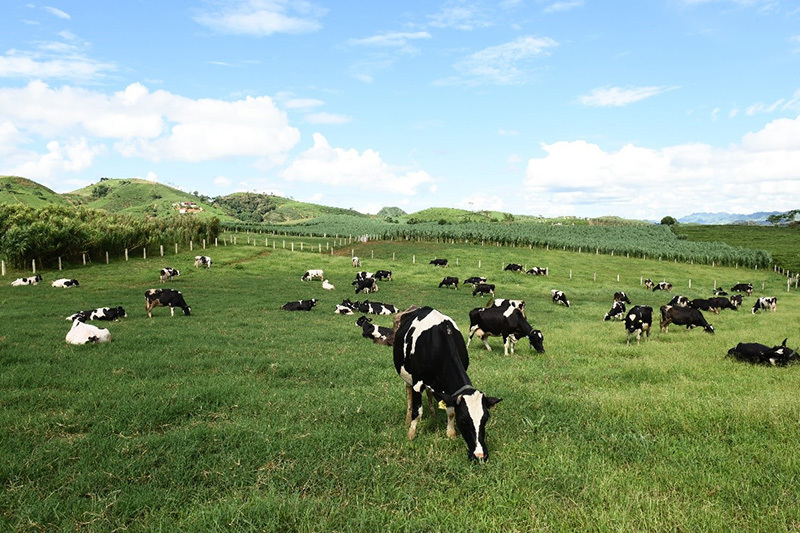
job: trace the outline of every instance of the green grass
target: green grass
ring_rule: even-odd
[[[33,207],[42,207],[50,205],[71,205],[68,200],[50,189],[25,178],[13,176],[0,176],[0,204],[21,204]]]
[[[140,258],[44,273],[45,281],[37,287],[9,287],[14,271],[0,282],[0,428],[0,528],[10,530],[53,530],[484,531],[682,530],[687,531],[796,531],[800,526],[800,503],[797,496],[800,368],[764,368],[732,362],[724,353],[738,342],[799,343],[797,321],[800,303],[796,293],[786,293],[783,277],[767,272],[529,249],[419,243],[337,244],[336,255],[284,250],[281,237],[275,248],[249,245],[242,234],[238,244],[144,260]],[[502,397],[486,429],[492,459],[483,465],[469,464],[463,440],[446,438],[444,412],[422,419],[416,440],[406,441],[404,384],[393,368],[391,350],[362,338],[353,318],[333,315],[334,304],[353,296],[350,249],[360,257],[366,270],[393,269],[395,280],[383,283],[371,299],[398,305],[432,305],[455,319],[463,333],[468,330],[468,310],[485,302],[468,291],[436,288],[443,275],[486,275],[498,288],[498,297],[526,298],[530,322],[544,332],[546,353],[539,355],[520,343],[515,356],[503,356],[500,339],[491,339],[492,353],[473,342],[469,372],[474,384],[489,394]],[[752,281],[758,295],[778,295],[778,312],[753,315],[747,308],[707,316],[717,335],[675,327],[638,345],[626,346],[623,325],[602,320],[615,290],[626,290],[633,302],[658,307],[673,295],[644,290],[640,278],[672,281],[676,292],[693,297],[710,295],[712,286]],[[63,317],[79,309],[123,304],[130,317],[108,325],[114,342],[97,346],[68,346],[63,341],[70,324]],[[143,291],[157,286],[161,266],[179,267],[183,274],[167,285],[182,290],[194,314],[189,318],[158,307],[148,320],[143,309]],[[501,271],[509,261],[551,267],[550,277],[535,277]],[[299,281],[307,268],[323,268],[337,291],[323,292],[318,282]],[[279,311],[285,301],[311,297],[321,300],[309,314]],[[565,290],[573,304],[569,310],[548,301],[550,288]],[[82,287],[64,290],[48,286],[55,277],[78,277]],[[202,252],[214,258],[211,270],[193,269],[192,257]],[[447,257],[452,267],[443,270],[427,264],[434,257]],[[323,243],[323,239],[303,239],[305,250]],[[392,317],[375,317],[375,323],[390,326]]]

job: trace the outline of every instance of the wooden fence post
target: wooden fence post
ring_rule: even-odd
[[[164,250],[163,245],[160,245],[160,256],[163,257],[164,255]]]
[[[178,242],[174,243],[175,253],[177,256],[178,252],[178,243],[176,243]]]
[[[58,258],[58,268],[60,272],[62,269],[62,259],[60,255]]]
[[[125,254],[124,252],[125,260],[126,261],[128,261],[128,250],[129,249],[125,248]]]
[[[32,261],[32,270],[35,275],[36,272],[36,263],[35,259],[33,260]]]
[[[82,253],[82,259],[83,265],[86,265],[86,254],[84,253]]]
[[[193,242],[194,241],[190,240],[190,252],[193,251]]]
[[[147,255],[146,248],[143,248],[143,259],[147,260]]]
[[[4,259],[3,261],[0,261],[0,267],[1,275],[4,276],[6,275],[6,267]]]
[[[206,249],[206,239],[204,238],[203,237],[202,242],[203,249]],[[255,238],[254,241],[255,243]]]
[[[109,252],[107,251],[105,252],[106,264],[109,264]]]

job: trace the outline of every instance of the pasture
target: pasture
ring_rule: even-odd
[[[0,524],[6,530],[54,530],[457,531],[678,530],[797,531],[800,527],[800,367],[766,368],[727,359],[726,351],[741,341],[800,346],[800,297],[786,291],[785,278],[771,272],[523,248],[422,243],[370,243],[349,245],[332,255],[260,246],[241,245],[42,272],[45,281],[34,287],[10,287],[11,279],[25,274],[13,271],[0,280],[0,484]],[[363,270],[390,269],[395,275],[368,299],[398,306],[429,305],[452,317],[466,336],[469,310],[486,302],[468,289],[436,288],[444,276],[486,275],[501,297],[526,299],[529,322],[544,333],[545,354],[538,354],[521,342],[514,356],[503,356],[501,339],[492,338],[490,353],[476,340],[471,344],[469,374],[476,387],[501,399],[486,427],[491,459],[485,464],[469,463],[462,438],[447,439],[443,410],[432,420],[425,410],[415,441],[406,440],[404,382],[395,374],[391,349],[362,338],[354,316],[333,315],[334,304],[354,296],[350,249],[363,260]],[[756,290],[740,310],[705,315],[717,334],[673,326],[663,335],[655,322],[650,340],[627,346],[622,323],[602,321],[616,290],[625,290],[634,304],[663,305],[675,294],[707,298],[715,284],[728,289],[738,282],[752,282]],[[122,305],[129,317],[109,324],[113,343],[73,347],[64,343],[68,315],[82,309]],[[144,290],[164,286],[182,290],[193,316],[159,307],[145,317]],[[323,291],[319,282],[301,282],[300,277],[308,268],[322,268],[337,290]],[[508,262],[551,268],[547,278],[502,271]],[[778,296],[777,313],[750,313],[755,296]],[[283,302],[314,297],[319,301],[311,312],[281,312]],[[673,293],[651,292],[639,284],[647,278],[673,282]],[[572,304],[569,309],[550,302],[550,289],[565,290]],[[78,278],[80,288],[53,289],[49,282],[58,277]],[[191,266],[196,253],[210,254],[215,264],[208,271]],[[165,266],[181,269],[181,275],[162,286],[158,270]],[[434,257],[450,259],[447,270],[427,264]],[[390,327],[392,316],[379,316],[374,323]],[[325,240],[308,238],[308,248]]]

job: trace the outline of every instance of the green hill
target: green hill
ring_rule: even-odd
[[[37,208],[44,207],[50,205],[57,205],[61,206],[70,205],[70,201],[66,198],[56,193],[50,189],[28,179],[15,176],[0,176],[0,204],[20,204]]]
[[[260,222],[277,223],[309,219],[331,214],[364,217],[368,216],[353,210],[296,201],[292,199],[267,194],[251,193],[234,193],[229,195],[216,198],[214,202],[227,212],[232,217],[245,222]]]

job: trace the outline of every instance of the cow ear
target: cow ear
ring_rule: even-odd
[[[492,397],[488,397],[487,395],[486,400],[489,408],[493,407],[495,405],[501,401],[503,400],[500,398]]]

